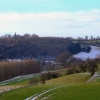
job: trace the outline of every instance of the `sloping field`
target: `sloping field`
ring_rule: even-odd
[[[28,80],[29,80],[33,77],[38,77],[39,76],[38,72],[37,74],[32,74],[19,76],[11,79],[0,82],[0,86],[11,85],[16,85],[14,86],[19,85],[27,85]]]
[[[10,91],[2,94],[0,94],[0,100],[23,100],[35,94],[40,93],[53,87],[55,86],[40,85],[42,86],[28,86],[17,89],[13,90]]]
[[[76,74],[68,75],[54,79],[47,81],[47,84],[53,84],[58,85],[56,84],[61,85],[67,85],[80,84],[81,82],[81,84],[86,82],[86,79],[87,81],[90,77],[90,74],[88,73],[78,73],[80,74]]]
[[[85,73],[82,73],[78,74],[68,75],[66,76],[54,79],[47,81],[45,85],[30,86],[26,86],[19,89],[12,90],[8,92],[1,94],[0,95],[0,100],[26,100],[24,99],[29,100],[33,100],[31,99],[26,99],[30,97],[31,97],[33,98],[38,95],[42,93],[44,94],[39,96],[39,97],[43,96],[44,98],[45,94],[47,96],[50,94],[51,95],[53,91],[53,94],[57,92],[54,91],[57,91],[61,89],[61,91],[64,91],[62,90],[66,88],[70,87],[69,88],[73,87],[73,85],[77,84],[81,84],[86,82],[90,77],[91,76],[87,73],[83,74]],[[62,96],[66,94],[66,92],[63,92]],[[61,100],[66,100],[66,98],[64,99],[58,99]],[[57,99],[52,99],[55,100],[59,100]],[[46,91],[51,90],[48,92]],[[38,100],[40,100],[39,98]]]
[[[100,100],[100,83],[96,83],[92,84],[91,83],[89,84],[77,85],[69,86],[65,86],[54,90],[45,94],[40,97],[39,96],[37,100]]]

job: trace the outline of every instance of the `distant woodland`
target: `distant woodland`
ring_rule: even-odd
[[[90,41],[87,36],[83,39],[83,38],[74,39],[71,37],[61,38],[63,37],[39,37],[39,36],[35,34],[31,35],[30,34],[18,35],[15,33],[14,35],[10,35],[8,34],[0,37],[0,56],[1,56],[11,59],[15,59],[15,58],[19,59],[30,58],[34,58],[41,59],[39,58],[53,59],[57,57],[60,53],[65,52],[70,52],[71,54],[75,54],[80,52],[82,50],[81,45],[83,44],[85,45],[90,44],[94,45],[97,44],[99,45],[100,43],[97,41],[95,41],[100,39],[99,37],[97,38],[96,39],[91,36],[91,37]],[[94,40],[94,42],[92,41],[91,43],[91,40]],[[88,41],[90,42],[87,42]]]
[[[72,55],[78,53],[82,51],[85,52],[89,52],[91,49],[92,48],[88,45],[93,45],[100,46],[100,39],[98,38],[95,39],[95,38],[88,39],[88,37],[82,38],[74,39],[71,37],[64,38],[58,37],[39,37],[39,36],[35,34],[31,35],[30,34],[26,34],[22,36],[15,33],[14,35],[5,35],[0,37],[0,59],[5,59],[6,61],[6,58],[11,59],[23,59],[22,61],[18,62],[14,62],[4,61],[0,62],[0,81],[4,81],[5,80],[10,79],[17,76],[35,73],[38,73],[44,71],[58,70],[61,69],[68,68],[66,74],[70,74],[75,73],[84,72],[88,70],[93,73],[90,74],[93,75],[95,71],[95,68],[97,68],[96,63],[100,62],[100,59],[93,61],[85,61],[87,62],[82,61],[79,59],[71,58]],[[94,65],[93,69],[92,67],[91,69],[91,65]],[[52,60],[56,60],[54,62],[50,61]],[[27,59],[31,59],[32,60],[27,60]],[[48,60],[47,62],[45,61]],[[90,64],[90,68],[89,66]],[[33,59],[34,58],[36,59]]]

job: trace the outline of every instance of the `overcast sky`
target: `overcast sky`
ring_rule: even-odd
[[[22,35],[26,33],[33,34],[35,33],[36,34],[40,36],[47,36],[66,37],[70,36],[75,37],[79,37],[77,36],[83,37],[86,35],[90,36],[92,35],[96,37],[96,36],[100,36],[100,0],[0,0],[0,35],[9,34],[14,34],[15,32]]]

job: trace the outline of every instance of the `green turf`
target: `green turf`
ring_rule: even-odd
[[[62,87],[48,93],[44,95],[37,99],[38,100],[43,100],[41,99],[46,100],[100,100],[100,83],[94,83],[90,84],[92,83],[88,84],[78,85],[68,86]]]
[[[12,79],[14,80],[8,80],[7,82],[3,81],[5,82],[0,82],[0,86],[6,86],[10,85],[15,86],[28,85],[29,82],[32,77],[36,77],[39,78],[40,76],[40,74],[30,74],[28,75],[24,75],[18,78]],[[66,74],[66,69],[64,69],[60,70],[50,71],[51,72],[58,72],[60,76],[62,76]],[[30,76],[31,76],[31,77],[30,78]]]
[[[70,88],[70,85],[79,84],[86,82],[87,80],[90,76],[88,73],[83,74],[85,73],[79,73],[81,74],[76,74],[68,75],[58,78],[47,81],[45,85],[30,86],[25,87],[18,89],[9,91],[9,92],[4,93],[0,95],[0,100],[23,100],[33,95],[44,91],[44,90],[48,90],[48,89],[64,85],[69,85]],[[58,83],[59,80],[59,85]],[[57,100],[59,99],[54,99]],[[62,100],[64,100],[63,98]]]
[[[6,83],[6,81],[2,82],[0,82],[0,86],[6,86],[10,85],[14,86],[23,85],[28,85],[29,82],[32,77],[39,77],[40,75],[41,74],[28,74],[30,75],[21,76],[21,77],[10,80],[9,79]],[[31,77],[29,76],[31,75]]]
[[[88,80],[90,78],[90,74],[88,73],[78,73],[80,74],[76,74],[68,75],[54,79],[50,80],[47,81],[47,84],[53,84],[66,85],[76,84],[85,83],[87,79]]]
[[[35,94],[42,92],[51,88],[55,86],[51,85],[40,85],[38,86],[29,86],[23,87],[19,89],[12,90],[8,92],[1,94],[0,95],[0,100],[23,100]]]

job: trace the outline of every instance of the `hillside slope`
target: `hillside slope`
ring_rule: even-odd
[[[40,94],[51,89],[57,88],[61,89],[58,87],[65,86],[72,86],[78,84],[82,84],[87,81],[90,77],[90,75],[86,73],[84,74],[80,73],[80,74],[67,75],[63,77],[58,78],[47,81],[45,85],[41,85],[40,83],[40,85],[32,86],[26,86],[18,89],[12,90],[8,92],[1,94],[0,95],[0,100],[23,100],[28,98],[32,96],[34,97],[35,96],[38,94]],[[57,100],[59,99],[54,99]],[[49,92],[48,93],[49,95]]]

